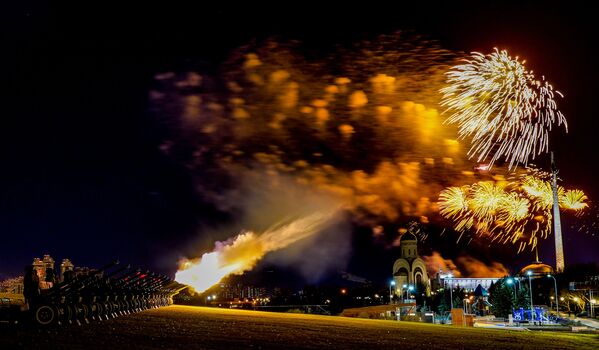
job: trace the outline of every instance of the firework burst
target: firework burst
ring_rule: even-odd
[[[527,246],[534,247],[539,237],[546,238],[550,232],[552,213],[552,190],[548,178],[548,174],[537,170],[529,170],[527,173],[517,176],[511,181],[481,181],[468,186],[456,187],[449,187],[441,191],[438,202],[440,213],[443,217],[452,221],[455,230],[462,233],[471,232],[483,237],[489,238],[492,242],[509,243],[519,243],[519,252]],[[578,213],[588,206],[586,195],[580,190],[568,190],[558,187],[560,209]]]
[[[560,197],[560,203],[563,207],[574,210],[581,210],[589,206],[585,201],[587,200],[587,197],[582,190],[568,190],[563,193]]]
[[[537,80],[532,71],[528,71],[522,62],[509,56],[507,52],[495,49],[494,53],[487,55],[475,53],[461,65],[454,66],[447,74],[447,81],[449,85],[441,90],[443,96],[441,104],[450,114],[446,122],[458,125],[460,139],[471,137],[472,141],[468,154],[469,158],[475,157],[479,161],[488,161],[490,167],[498,159],[503,158],[508,162],[510,169],[519,163],[526,164],[530,158],[548,150],[548,135],[553,123],[563,124],[567,131],[566,117],[556,108],[555,93],[562,97],[544,78]]]

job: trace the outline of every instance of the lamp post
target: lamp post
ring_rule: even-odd
[[[406,300],[407,298],[407,289],[408,285],[407,284],[403,284],[402,287],[402,291],[405,291],[406,295]]]
[[[529,281],[529,290],[530,296],[531,314],[531,319],[534,323],[535,320],[534,309],[533,301],[532,288],[531,279],[532,271],[530,270],[528,270],[526,274],[527,274]]]
[[[393,293],[392,289],[394,289],[396,284],[397,283],[393,280],[392,279],[389,286],[390,300],[390,305],[393,301]]]
[[[591,317],[594,318],[595,316],[595,305],[597,302],[597,300],[593,299],[590,300],[591,312]]]
[[[573,297],[572,299],[575,303],[575,306],[577,310],[578,308],[578,302],[579,298],[577,297]],[[576,312],[575,311],[574,316],[576,316]]]
[[[548,274],[547,277],[552,278],[554,281],[555,295],[556,309],[556,313],[559,318],[559,307],[558,296],[557,285],[555,277],[550,274]]]
[[[451,309],[453,309],[453,305],[452,288],[452,284],[451,279],[453,276],[452,274],[448,274],[446,278],[450,280],[450,303]]]
[[[514,282],[514,279],[512,278],[508,278],[506,281],[507,284],[511,286],[512,285],[514,285],[513,291],[514,297],[515,300],[516,298],[516,290]]]
[[[411,284],[408,288],[408,290],[410,293],[410,295],[413,290],[414,292],[415,287],[412,285]]]
[[[590,289],[589,292],[589,303],[590,315],[593,319],[595,315],[595,307],[596,301],[594,298],[592,289]]]

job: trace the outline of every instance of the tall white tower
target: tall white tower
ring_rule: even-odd
[[[553,151],[551,153],[552,180],[553,202],[553,208],[554,230],[555,245],[556,257],[556,272],[558,273],[563,272],[565,266],[563,248],[562,238],[561,223],[559,209],[559,203],[557,183],[557,175],[558,171],[555,163]]]

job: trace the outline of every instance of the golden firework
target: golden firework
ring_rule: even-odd
[[[519,244],[519,252],[527,246],[535,247],[538,237],[546,238],[550,231],[552,215],[553,197],[550,182],[546,180],[547,173],[536,170],[530,170],[526,174],[516,177],[512,182],[496,181],[481,181],[468,186],[456,187],[449,187],[440,192],[438,203],[441,215],[453,222],[454,229],[462,234],[469,231],[494,242]],[[560,208],[573,211],[579,211],[588,206],[586,195],[580,190],[566,190],[558,186]]]
[[[587,199],[587,197],[582,190],[568,190],[563,193],[563,195],[560,195],[560,207],[565,209],[569,209],[579,211],[589,206],[585,202]]]
[[[442,97],[442,104],[450,114],[446,122],[459,125],[459,138],[472,138],[471,145],[468,153],[468,157],[475,157],[479,162],[488,160],[490,168],[497,159],[504,158],[508,162],[510,169],[519,163],[526,164],[530,158],[548,150],[548,134],[557,119],[558,125],[564,124],[567,132],[567,123],[565,117],[557,108],[555,94],[563,96],[550,85],[544,78],[537,80],[532,72],[527,70],[522,62],[509,56],[507,51],[496,50],[492,54],[486,55],[474,52],[462,65],[455,66],[447,73],[447,87],[441,89]]]

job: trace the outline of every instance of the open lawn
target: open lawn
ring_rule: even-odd
[[[89,325],[64,327],[45,331],[0,328],[0,349],[221,349],[253,348],[258,349],[280,348],[285,349],[318,349],[327,348],[350,349],[575,349],[599,349],[599,335],[544,332],[512,331],[471,328],[455,328],[450,326],[403,322],[295,314],[272,313],[240,310],[182,306],[171,306]]]

